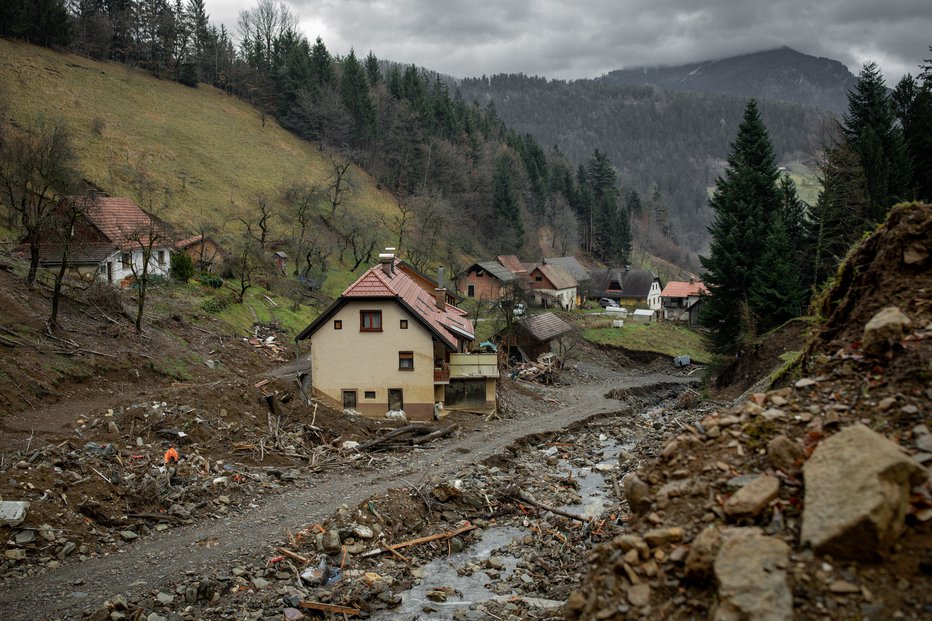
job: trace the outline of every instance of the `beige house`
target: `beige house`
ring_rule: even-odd
[[[495,355],[466,353],[466,346],[475,336],[466,312],[447,302],[447,290],[438,287],[432,295],[417,281],[399,267],[400,262],[390,254],[380,255],[380,264],[370,269],[344,291],[342,295],[298,336],[298,340],[310,339],[311,379],[314,395],[334,407],[358,412],[370,417],[383,417],[389,412],[404,411],[407,417],[424,420],[433,417],[436,403],[444,403],[446,407],[494,408],[498,369]]]

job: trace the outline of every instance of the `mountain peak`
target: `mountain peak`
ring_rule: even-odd
[[[843,64],[836,60],[809,55],[787,46],[764,50],[720,59],[712,59],[676,66],[646,66],[612,71],[598,80],[611,84],[626,85],[650,85],[663,90],[687,92],[713,93],[765,100],[782,101],[826,109],[839,115],[847,108],[847,93],[854,85],[856,78]]]

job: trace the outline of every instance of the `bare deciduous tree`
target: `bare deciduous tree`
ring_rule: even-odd
[[[44,227],[58,199],[69,192],[74,182],[75,174],[72,165],[74,158],[71,133],[62,121],[52,126],[41,124],[38,128],[14,134],[7,130],[0,131],[0,189],[3,203],[9,211],[10,220],[18,220],[23,239],[29,245],[30,263],[27,280],[30,285],[34,284],[38,267]]]
[[[73,249],[76,228],[83,224],[89,207],[94,200],[92,195],[72,195],[60,200],[50,219],[49,228],[60,253],[61,263],[58,270],[55,274],[51,302],[51,310],[48,324],[50,329],[59,328],[58,317],[62,286],[69,264],[71,253]]]

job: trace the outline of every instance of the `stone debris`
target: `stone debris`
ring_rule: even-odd
[[[726,534],[714,562],[714,572],[718,587],[719,603],[714,615],[715,621],[739,621],[745,619],[759,621],[790,621],[793,617],[793,599],[787,578],[787,569],[789,565],[789,546],[781,540],[763,535],[755,529],[734,529]]]
[[[733,519],[752,518],[760,514],[778,494],[780,484],[779,480],[772,476],[762,475],[755,478],[743,486],[727,500],[724,506],[724,511],[727,516]]]
[[[875,559],[889,548],[903,529],[911,488],[926,481],[928,473],[923,467],[902,453],[898,446],[860,423],[848,428],[821,442],[804,467],[804,476],[806,488],[801,537],[802,543],[811,545],[817,552],[832,555],[837,558]]]
[[[883,309],[871,318],[864,328],[863,335],[863,349],[869,353],[880,353],[902,338],[906,330],[912,325],[912,321],[897,306],[890,306]]]

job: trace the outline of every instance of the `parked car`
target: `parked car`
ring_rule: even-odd
[[[620,306],[618,302],[612,299],[603,297],[599,301],[600,306],[604,308],[614,307],[616,308]]]

